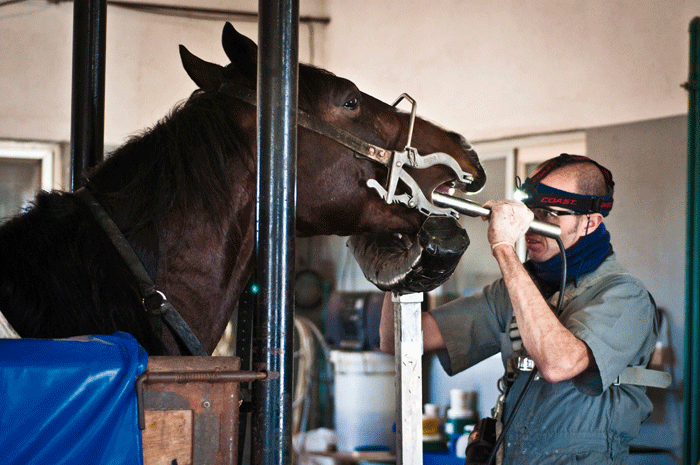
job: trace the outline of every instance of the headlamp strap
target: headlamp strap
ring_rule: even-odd
[[[610,171],[590,158],[580,155],[574,155],[563,153],[557,157],[552,159],[530,178],[534,184],[539,184],[544,177],[554,170],[563,166],[578,162],[586,162],[593,163],[601,172],[605,180],[607,186],[610,188],[614,188],[614,182]]]
[[[605,217],[611,209],[613,204],[612,194],[614,186],[611,172],[593,160],[584,156],[563,153],[557,157],[552,159],[533,175],[525,181],[522,187],[528,194],[531,203],[546,206],[555,206],[581,212],[601,212]],[[603,197],[582,195],[570,193],[541,184],[542,179],[555,170],[563,166],[579,162],[587,162],[592,163],[601,171],[611,195]]]

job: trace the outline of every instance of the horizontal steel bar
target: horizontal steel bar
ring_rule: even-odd
[[[468,200],[444,194],[435,191],[432,196],[433,203],[438,206],[452,208],[458,212],[471,216],[480,216],[486,218],[490,216],[491,211],[488,209]],[[559,237],[561,233],[559,226],[544,222],[535,220],[530,223],[529,232],[547,237],[554,238]]]

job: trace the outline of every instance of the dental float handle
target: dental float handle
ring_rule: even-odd
[[[434,204],[440,207],[451,208],[459,212],[469,216],[479,216],[487,218],[490,216],[490,210],[471,201],[437,192],[433,192],[432,199]],[[560,236],[561,232],[560,227],[549,223],[535,220],[531,222],[528,231],[535,234],[555,239]]]

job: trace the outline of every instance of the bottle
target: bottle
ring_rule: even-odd
[[[422,420],[422,437],[423,451],[432,451],[445,449],[446,445],[443,438],[442,429],[442,421],[440,415],[440,407],[435,404],[424,404],[424,412]]]
[[[447,417],[445,425],[445,432],[447,436],[450,453],[456,456],[464,456],[464,451],[457,451],[457,443],[461,436],[470,434],[473,430],[476,420],[476,414],[472,407],[474,394],[460,389],[452,389],[450,392],[450,407],[447,411]]]

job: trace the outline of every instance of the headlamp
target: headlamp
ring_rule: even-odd
[[[613,202],[613,184],[611,172],[587,157],[575,155],[563,154],[551,160],[536,173],[519,186],[514,198],[521,200],[529,208],[541,208],[550,209],[554,207],[560,207],[583,214],[592,213],[599,213],[606,217],[612,208]],[[593,163],[599,168],[605,179],[610,195],[604,196],[582,195],[561,190],[542,184],[541,180],[548,174],[559,167],[582,161]]]

